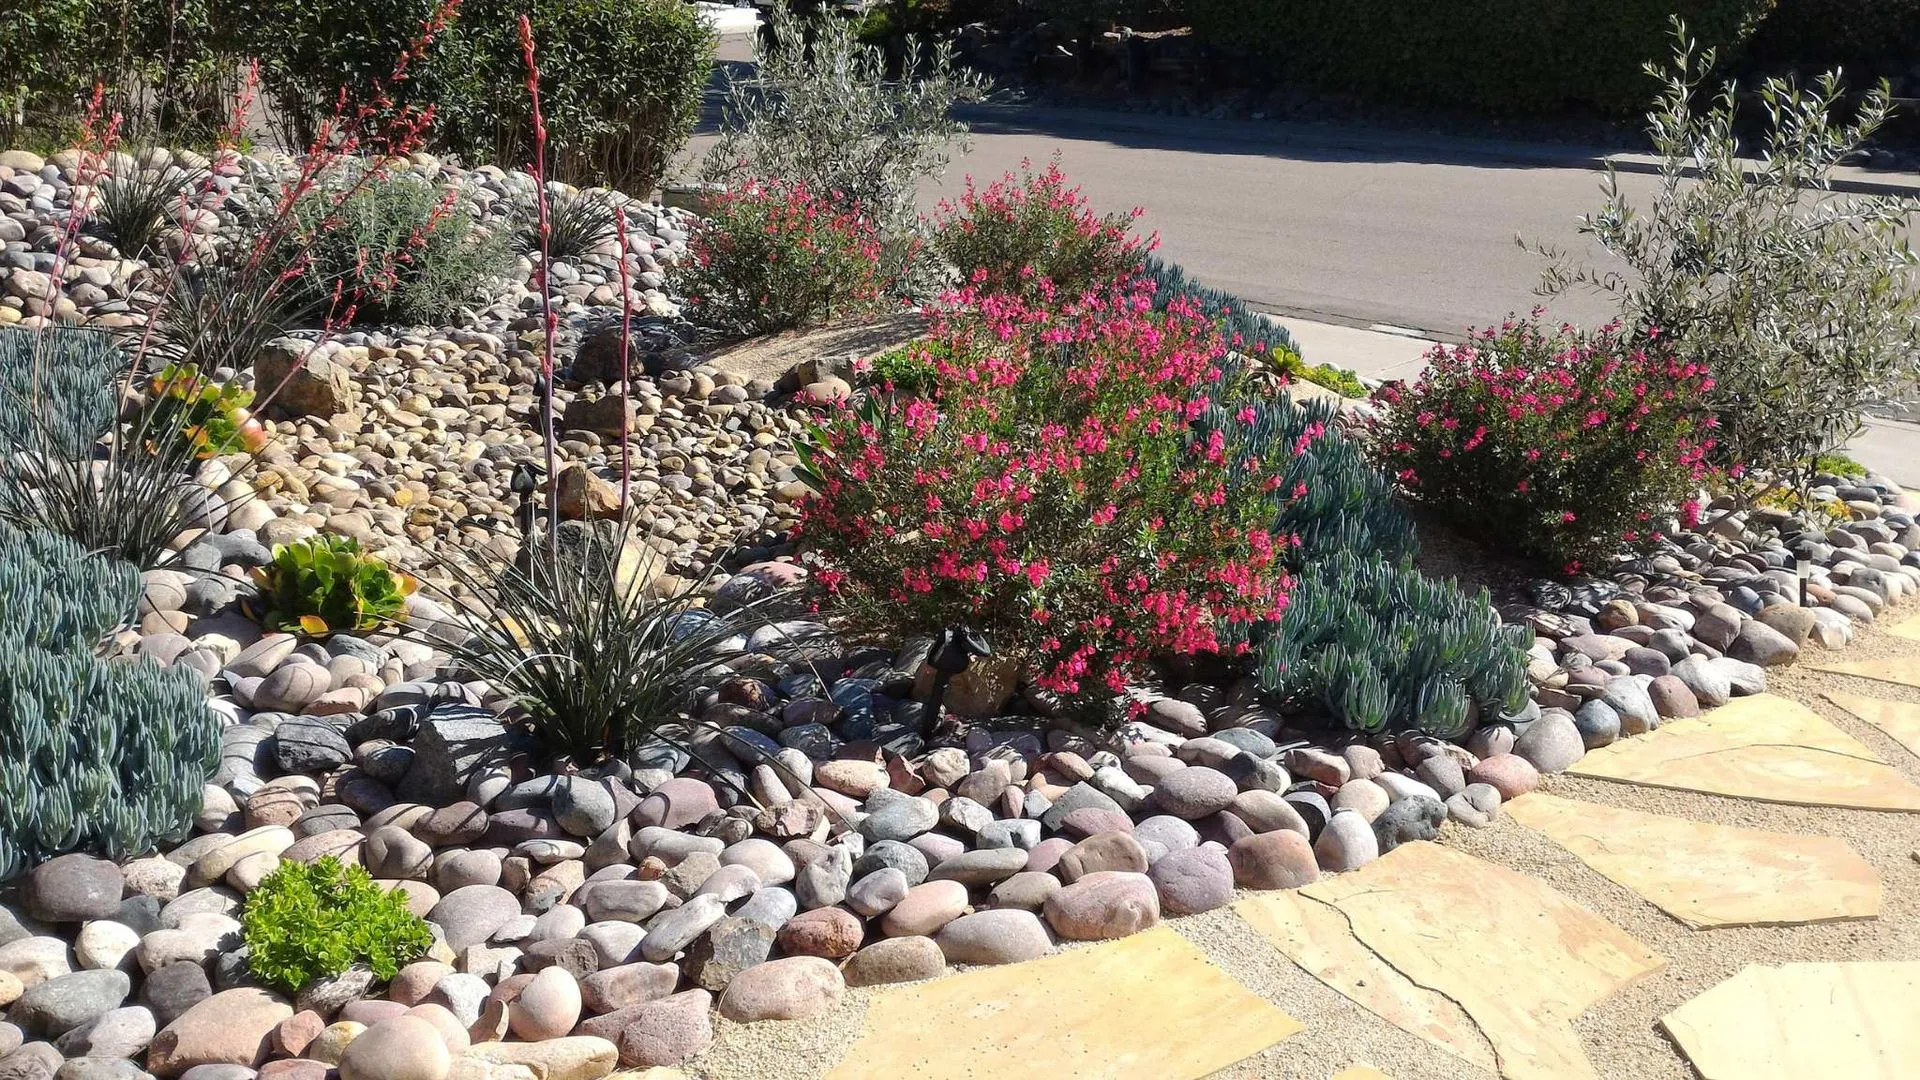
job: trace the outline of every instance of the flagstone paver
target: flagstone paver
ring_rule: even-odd
[[[1751,965],[1669,1013],[1660,1022],[1705,1080],[1803,1080],[1814,1077],[1853,1080],[1912,1080],[1920,1063],[1920,961]]]
[[[1775,695],[1763,694],[1737,699],[1703,717],[1670,721],[1654,731],[1591,751],[1568,770],[1568,774],[1658,787],[1682,789],[1770,802],[1920,813],[1920,789],[1876,757],[1872,752],[1804,705]]]
[[[1333,907],[1290,891],[1254,893],[1235,905],[1235,913],[1304,970],[1343,995],[1392,1024],[1462,1059],[1491,1071],[1496,1068],[1495,1059],[1478,1028],[1458,1004],[1444,995],[1416,984],[1354,938],[1346,916]]]
[[[1452,997],[1477,1024],[1494,1047],[1501,1074],[1509,1080],[1584,1080],[1597,1077],[1570,1022],[1582,1011],[1636,979],[1663,966],[1667,961],[1625,932],[1536,879],[1428,841],[1405,844],[1358,871],[1321,880],[1300,890],[1309,898],[1332,905],[1345,914],[1355,937],[1413,982]]]
[[[1914,615],[1887,630],[1891,635],[1909,640],[1920,641],[1920,615]]]
[[[1868,679],[1920,688],[1920,658],[1908,657],[1890,657],[1886,658],[1834,662],[1808,665],[1810,670],[1849,675]]]
[[[1330,1080],[1393,1080],[1389,1075],[1369,1066],[1354,1066],[1343,1070],[1333,1076]]]
[[[1193,1080],[1257,1053],[1301,1030],[1301,1024],[1230,978],[1172,929],[1161,927],[1123,939],[1006,966],[988,968],[876,993],[868,1008],[861,1036],[826,1080],[966,1080],[1005,1073],[1084,1080]]]
[[[1876,917],[1883,893],[1877,870],[1842,840],[1719,825],[1587,803],[1535,791],[1504,806],[1517,822],[1546,835],[1599,873],[1634,892],[1694,929],[1749,925],[1781,925]]]
[[[1893,701],[1839,692],[1829,691],[1822,695],[1845,711],[1880,729],[1915,755],[1920,757],[1920,704]]]

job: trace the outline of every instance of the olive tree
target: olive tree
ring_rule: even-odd
[[[847,209],[861,212],[890,235],[901,235],[912,226],[914,187],[922,177],[939,175],[968,129],[949,112],[954,104],[982,99],[988,87],[982,75],[955,67],[950,44],[927,45],[908,37],[896,69],[883,48],[859,42],[853,22],[827,14],[801,21],[782,6],[775,8],[769,32],[759,41],[752,73],[731,79],[723,108],[724,132],[703,163],[703,178],[722,182],[752,175],[799,184]]]
[[[1708,402],[1719,426],[1715,458],[1723,465],[1764,470],[1776,484],[1807,470],[1816,455],[1836,449],[1861,430],[1863,407],[1909,393],[1920,380],[1920,295],[1916,295],[1915,257],[1902,232],[1920,203],[1893,197],[1843,196],[1832,191],[1833,174],[1882,126],[1893,106],[1885,83],[1861,96],[1849,121],[1836,121],[1846,98],[1836,71],[1803,85],[1776,78],[1761,83],[1755,96],[1766,123],[1755,144],[1743,146],[1735,128],[1736,87],[1727,82],[1699,109],[1694,103],[1715,62],[1676,25],[1676,53],[1671,68],[1647,67],[1664,87],[1649,116],[1649,132],[1660,163],[1658,184],[1647,206],[1634,206],[1611,169],[1603,185],[1605,205],[1582,219],[1581,230],[1629,267],[1626,273],[1571,266],[1560,252],[1539,248],[1553,260],[1540,289],[1549,296],[1574,287],[1594,287],[1614,297],[1629,331],[1686,359],[1706,363],[1713,380]]]

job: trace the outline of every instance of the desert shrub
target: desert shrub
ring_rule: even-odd
[[[703,578],[666,590],[652,584],[661,569],[658,554],[612,522],[568,522],[552,537],[535,534],[512,563],[483,552],[467,555],[444,552],[435,562],[465,596],[448,604],[453,616],[447,623],[411,629],[516,701],[530,729],[547,748],[584,766],[624,757],[688,713],[718,666],[743,654],[734,638],[765,622],[758,614],[764,603],[746,604],[720,617],[703,608],[712,580]]]
[[[541,60],[543,111],[547,121],[549,174],[569,181],[606,183],[644,193],[657,182],[697,122],[714,40],[693,7],[677,0],[561,0],[527,7],[507,0],[465,0],[454,9],[443,0],[264,0],[227,9],[241,48],[262,62],[262,77],[293,146],[309,146],[344,96],[349,116],[359,109],[434,108],[431,145],[475,161],[519,168],[533,157],[533,131],[526,94],[526,67],[515,31],[524,6],[531,20]],[[396,79],[396,58],[410,58]]]
[[[1058,292],[1070,296],[1132,276],[1153,244],[1130,236],[1131,224],[1142,213],[1096,215],[1077,187],[1069,187],[1056,159],[1038,174],[1024,161],[1019,176],[1010,173],[981,190],[969,176],[959,201],[942,201],[932,224],[931,245],[958,273],[961,280],[984,293],[1011,293],[1031,297]]]
[[[1377,100],[1421,106],[1451,106],[1501,113],[1553,113],[1575,105],[1623,116],[1637,114],[1658,87],[1642,74],[1642,65],[1663,55],[1669,16],[1678,13],[1709,42],[1732,50],[1746,40],[1773,0],[1624,0],[1599,5],[1586,0],[1476,0],[1462,4],[1418,4],[1395,0],[1189,0],[1194,32],[1203,42],[1271,64],[1285,77]]]
[[[275,546],[271,563],[254,571],[265,610],[264,623],[278,630],[298,630],[317,637],[335,632],[367,631],[390,626],[404,610],[405,599],[416,587],[411,577],[393,572],[380,557],[362,552],[358,542],[350,538],[323,535]]]
[[[1412,384],[1390,383],[1375,394],[1384,411],[1372,424],[1376,458],[1408,491],[1468,531],[1495,539],[1502,546],[1573,570],[1603,560],[1628,546],[1657,540],[1675,513],[1696,514],[1699,505],[1688,500],[1705,475],[1716,432],[1705,402],[1715,383],[1702,366],[1657,349],[1635,346],[1611,327],[1584,334],[1570,327],[1548,328],[1531,319],[1480,332],[1463,345],[1434,347],[1426,368]]]
[[[713,198],[706,217],[693,229],[688,241],[689,257],[670,267],[673,288],[689,302],[689,315],[703,325],[732,333],[755,334],[816,324],[875,304],[883,289],[879,266],[881,244],[874,226],[860,215],[839,209],[832,200],[798,183],[751,181]]]
[[[428,924],[409,910],[404,885],[384,892],[360,865],[344,865],[332,855],[307,863],[284,861],[248,894],[241,921],[249,971],[262,982],[292,994],[319,979],[337,976],[358,964],[365,964],[379,981],[391,980],[401,966],[425,955],[435,942]]]
[[[836,414],[810,435],[802,451],[805,477],[819,496],[805,502],[799,532],[818,562],[811,578],[852,625],[889,634],[928,634],[961,623],[985,633],[995,650],[1024,664],[1030,682],[1093,706],[1117,692],[1156,654],[1232,650],[1217,634],[1227,622],[1273,617],[1284,602],[1284,586],[1265,488],[1285,462],[1274,459],[1230,473],[1225,466],[1244,432],[1232,416],[1210,438],[1198,438],[1186,420],[1204,411],[1226,347],[1215,325],[1185,303],[1155,314],[1143,284],[1050,309],[1030,306],[1017,298],[964,296],[937,320],[932,337],[943,349],[928,397],[895,397]]]
[[[38,529],[19,530],[0,521],[0,715],[7,719],[0,727],[0,881],[63,852],[82,850],[117,858],[139,854],[160,841],[182,839],[191,832],[203,785],[217,761],[220,721],[208,708],[199,681],[185,669],[161,669],[148,658],[133,662],[106,659],[95,652],[103,637],[132,617],[142,583],[134,567],[109,556],[91,554],[71,540]]]
[[[760,40],[752,74],[731,78],[723,110],[723,134],[703,161],[703,176],[724,183],[759,176],[798,185],[833,199],[840,209],[862,213],[889,235],[909,232],[914,216],[913,199],[916,183],[945,169],[953,145],[964,138],[965,126],[950,115],[953,104],[981,98],[987,86],[981,76],[955,67],[950,46],[906,40],[897,71],[883,48],[859,43],[853,22],[829,16],[802,22],[781,7],[774,10],[770,34]]]
[[[414,176],[381,174],[365,179],[337,178],[342,193],[319,187],[294,207],[294,226],[282,239],[280,260],[299,269],[309,295],[318,299],[336,320],[364,323],[387,322],[418,325],[428,323],[478,294],[486,281],[506,271],[509,258],[503,237],[476,227],[456,188],[441,189]]]
[[[1549,292],[1595,287],[1617,302],[1628,329],[1687,365],[1711,370],[1715,383],[1709,401],[1719,423],[1716,460],[1729,468],[1756,467],[1777,475],[1801,472],[1816,455],[1844,444],[1860,428],[1862,406],[1904,391],[1920,380],[1920,292],[1916,292],[1914,255],[1904,233],[1916,204],[1895,198],[1838,196],[1828,191],[1833,171],[1883,124],[1892,106],[1884,86],[1865,95],[1852,122],[1840,123],[1842,89],[1832,73],[1808,88],[1770,79],[1758,91],[1769,122],[1757,145],[1742,147],[1734,125],[1735,87],[1728,83],[1704,110],[1694,108],[1695,94],[1713,64],[1682,34],[1660,101],[1649,114],[1649,131],[1662,163],[1659,182],[1649,203],[1638,207],[1611,176],[1604,207],[1583,220],[1582,230],[1628,267],[1628,274],[1575,266],[1560,257],[1542,285]]]

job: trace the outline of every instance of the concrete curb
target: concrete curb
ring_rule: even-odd
[[[1101,133],[1153,135],[1182,143],[1201,142],[1240,146],[1313,151],[1341,150],[1391,160],[1426,160],[1603,171],[1610,166],[1622,173],[1656,174],[1660,162],[1648,155],[1587,146],[1559,145],[1282,122],[1219,120],[998,103],[958,107],[954,112],[959,119],[988,130],[1077,133],[1082,137],[1098,137]],[[1837,170],[1832,189],[1842,193],[1920,198],[1920,174],[1845,168]]]

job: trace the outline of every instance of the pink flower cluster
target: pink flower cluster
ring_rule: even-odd
[[[969,288],[945,298],[923,358],[937,373],[929,396],[895,396],[829,416],[806,454],[819,494],[804,505],[801,535],[818,560],[814,578],[839,606],[894,631],[930,632],[961,622],[985,631],[997,650],[1021,656],[1034,683],[1061,693],[1117,693],[1150,656],[1222,650],[1223,623],[1278,618],[1290,586],[1279,559],[1288,539],[1270,533],[1274,513],[1268,490],[1285,461],[1251,461],[1243,474],[1230,472],[1246,421],[1229,419],[1218,439],[1196,438],[1190,422],[1207,410],[1226,347],[1216,326],[1183,302],[1155,314],[1149,283],[1091,289],[1061,304]]]
[[[1586,335],[1572,327],[1545,328],[1535,316],[1478,332],[1462,346],[1438,346],[1428,354],[1428,369],[1412,384],[1389,383],[1375,395],[1383,409],[1371,426],[1376,457],[1407,489],[1465,524],[1497,533],[1522,552],[1558,563],[1571,573],[1628,545],[1660,540],[1664,521],[1698,515],[1689,497],[1707,475],[1715,422],[1703,403],[1714,382],[1704,366],[1679,360],[1660,349],[1657,337],[1640,344],[1623,339],[1616,325]]]

